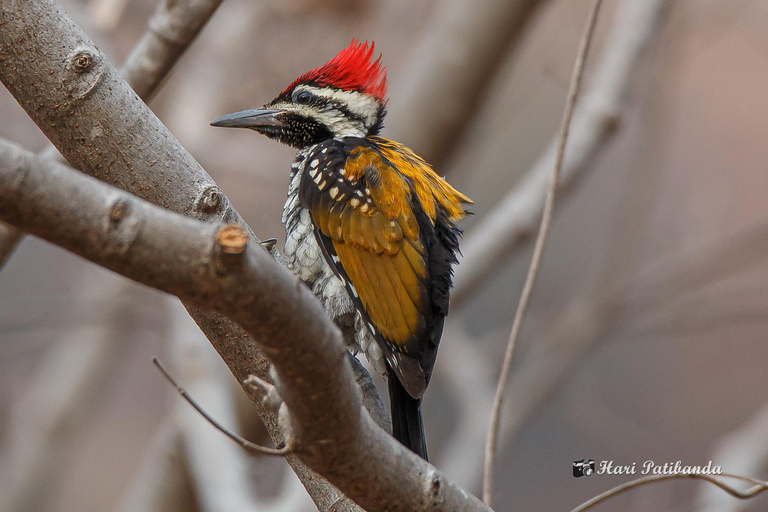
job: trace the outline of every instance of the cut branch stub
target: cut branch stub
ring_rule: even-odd
[[[241,266],[249,238],[248,234],[244,228],[238,224],[227,224],[218,229],[215,236],[215,267],[217,272],[221,274],[233,271]]]
[[[83,46],[79,46],[67,57],[67,69],[72,72],[71,79],[68,85],[68,90],[73,101],[83,100],[89,98],[101,82],[104,76],[105,70],[103,64],[103,60],[99,55],[98,50]],[[66,102],[60,105],[56,104],[52,106],[55,109],[69,107]]]
[[[219,187],[215,185],[208,185],[197,196],[194,203],[194,211],[206,215],[210,215],[216,212],[221,212],[229,206],[228,200]]]

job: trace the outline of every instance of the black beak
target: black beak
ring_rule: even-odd
[[[283,124],[274,117],[283,111],[279,110],[262,108],[257,108],[234,113],[220,117],[212,122],[210,126],[220,127],[253,128],[263,126],[279,126]]]

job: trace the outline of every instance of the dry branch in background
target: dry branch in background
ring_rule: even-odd
[[[392,84],[390,97],[398,99],[388,106],[387,129],[390,139],[406,141],[419,155],[438,167],[450,152],[450,145],[457,137],[463,124],[469,119],[499,61],[513,41],[520,38],[528,21],[541,1],[537,0],[452,0],[437,10],[437,16],[432,20],[407,69],[401,74],[403,78]]]
[[[25,406],[15,408],[9,418],[8,436],[12,441],[8,454],[9,464],[13,469],[0,489],[0,511],[14,512],[44,509],[51,506],[60,487],[62,473],[66,473],[67,460],[62,451],[66,440],[72,437],[94,404],[93,398],[110,377],[110,371],[119,345],[125,338],[126,311],[134,295],[127,281],[109,276],[92,277],[83,284],[83,291],[96,306],[90,310],[89,321],[80,323],[40,359],[19,402]]]
[[[182,444],[182,440],[175,421],[165,421],[160,427],[149,444],[144,458],[119,507],[116,512],[204,512],[198,506]]]
[[[589,52],[602,0],[594,0],[585,26],[570,83],[568,96],[560,127],[555,161],[547,189],[547,194],[540,227],[526,279],[515,315],[497,386],[486,443],[483,486],[483,501],[490,506],[492,499],[493,471],[501,416],[504,392],[507,382],[516,344],[541,262],[544,248],[551,223],[556,193],[574,109],[579,93],[585,65]]]
[[[628,98],[634,72],[645,51],[658,33],[664,10],[671,4],[666,0],[623,0],[619,6],[616,18],[604,47],[603,55],[596,69],[590,86],[575,112],[567,152],[560,180],[560,189],[570,190],[588,169],[590,163],[615,133]],[[526,174],[499,203],[493,210],[484,215],[466,236],[462,246],[461,264],[456,268],[452,301],[455,307],[469,299],[481,286],[490,273],[497,269],[500,261],[509,259],[527,245],[537,227],[543,207],[548,179],[555,161],[557,140],[553,140],[548,148]],[[507,141],[489,140],[489,147],[495,147]]]
[[[246,225],[210,177],[139,98],[95,45],[53,0],[32,1],[6,0],[0,11],[0,56],[4,64],[0,69],[0,79],[32,119],[74,167],[169,210],[206,220],[222,220]],[[267,380],[269,363],[253,341],[236,325],[222,316],[190,307],[190,313],[241,383],[251,373]],[[337,501],[336,491],[292,456],[289,461],[318,507],[324,511]],[[281,440],[274,418],[263,408],[251,389],[246,389],[277,443]],[[343,507],[356,508],[348,501]]]
[[[162,209],[62,166],[35,156],[10,143],[0,144],[0,218],[120,274],[182,298],[191,304],[231,316],[270,357],[279,378],[278,389],[290,415],[281,417],[283,427],[290,425],[296,445],[296,456],[367,510],[489,510],[483,503],[445,478],[439,471],[412,453],[376,425],[364,408],[340,333],[311,292],[248,237],[242,226],[204,223]],[[241,383],[247,376],[239,374],[246,363],[244,353],[221,351],[222,357]]]
[[[148,29],[136,45],[119,72],[143,100],[147,102],[151,99],[161,83],[224,0],[161,0],[156,10],[148,23]]]

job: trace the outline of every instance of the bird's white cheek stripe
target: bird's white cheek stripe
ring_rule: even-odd
[[[320,88],[309,86],[302,86],[300,90],[305,90],[315,95],[332,101],[336,101],[344,105],[354,114],[363,117],[367,126],[371,126],[375,121],[381,104],[376,99],[369,95],[355,91],[346,91],[329,88]]]

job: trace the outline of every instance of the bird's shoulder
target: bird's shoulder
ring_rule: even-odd
[[[457,190],[435,172],[431,166],[407,147],[393,140],[378,136],[370,136],[365,138],[352,137],[333,139],[317,145],[307,154],[306,161],[307,172],[319,190],[348,201],[356,197],[361,206],[361,213],[365,213],[370,208],[374,208],[390,219],[396,219],[404,215],[412,217],[414,207],[422,210],[434,225],[440,215],[453,223],[465,215],[465,205],[473,201]],[[307,192],[313,192],[314,187],[308,181]]]

